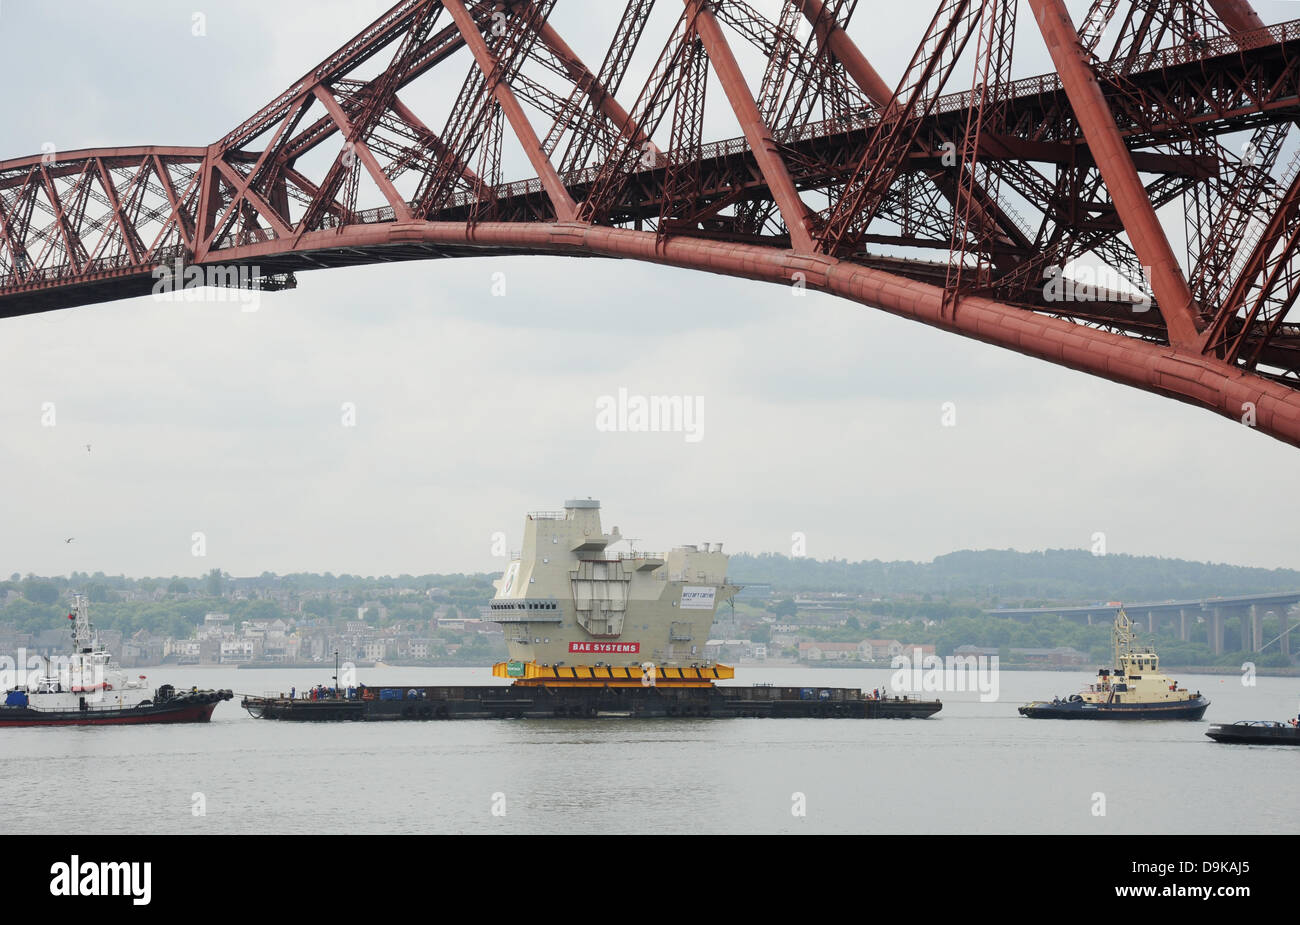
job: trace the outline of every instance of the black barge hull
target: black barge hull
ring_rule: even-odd
[[[1212,725],[1205,735],[1217,742],[1231,744],[1280,745],[1300,746],[1300,729],[1282,724],[1243,723]]]
[[[361,688],[355,698],[322,700],[245,697],[241,705],[256,718],[298,721],[379,721],[526,718],[537,719],[623,717],[632,718],[863,718],[926,718],[941,710],[941,702],[898,698],[872,699],[857,690],[789,687],[617,687],[493,686],[443,686],[400,688],[401,697],[381,697],[382,692],[396,689]]]
[[[234,698],[230,690],[182,692],[165,701],[157,701],[130,708],[90,708],[85,710],[52,711],[20,706],[0,706],[0,728],[50,726],[96,726],[180,723],[208,723],[218,703]]]

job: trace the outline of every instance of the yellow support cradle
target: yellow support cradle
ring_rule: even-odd
[[[615,687],[667,686],[678,687],[711,687],[715,680],[734,678],[734,667],[721,664],[685,667],[654,665],[652,673],[645,671],[641,665],[621,666],[556,666],[540,665],[535,662],[499,662],[493,665],[493,676],[512,679],[516,686]]]

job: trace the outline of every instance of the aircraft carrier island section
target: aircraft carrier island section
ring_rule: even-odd
[[[493,666],[494,676],[511,679],[511,684],[451,686],[362,685],[313,698],[247,697],[241,703],[256,718],[292,720],[404,720],[587,717],[698,718],[924,718],[941,710],[941,702],[874,696],[852,688],[720,685],[715,682],[734,679],[734,669],[703,657],[717,608],[740,589],[726,578],[727,560],[720,543],[678,547],[666,553],[615,550],[625,544],[617,526],[604,533],[597,500],[572,500],[560,511],[531,513],[525,517],[522,550],[497,581],[489,612],[504,628],[510,660]]]

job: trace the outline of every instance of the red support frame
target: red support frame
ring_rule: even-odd
[[[1197,309],[1179,264],[1153,209],[1095,75],[1091,71],[1063,0],[1028,0],[1050,54],[1094,158],[1142,264],[1149,269],[1151,283],[1172,344],[1193,349],[1201,342],[1196,323]]]
[[[1300,322],[1289,318],[1300,289],[1300,162],[1273,175],[1285,134],[1300,115],[1300,21],[1265,26],[1245,0],[1095,0],[1079,37],[1059,0],[1030,0],[1056,72],[1010,80],[990,63],[969,88],[945,89],[985,0],[946,0],[893,92],[848,36],[853,0],[785,0],[775,24],[745,0],[689,0],[630,107],[616,98],[655,0],[628,0],[598,75],[590,71],[549,20],[556,0],[403,0],[243,123],[207,147],[127,147],[27,156],[0,162],[0,318],[147,294],[158,266],[172,262],[253,269],[265,285],[286,285],[293,272],[358,264],[500,253],[617,257],[819,289],[949,331],[1217,411],[1280,439],[1300,446]],[[1156,310],[1138,314],[1129,295],[1106,289],[1087,302],[1053,303],[1042,289],[1041,271],[1088,256],[1133,278],[1150,265]],[[1156,213],[1185,196],[1213,220],[1191,247],[1190,273],[1207,304],[1197,307]],[[465,78],[439,135],[397,93],[437,66]],[[710,137],[703,88],[715,76],[743,136]],[[955,228],[980,265],[978,288],[953,284],[949,275]],[[734,32],[764,58],[758,102],[728,39]],[[1268,153],[1251,174],[1225,146],[1239,132],[1261,140]],[[511,134],[535,176],[502,182],[502,140]],[[981,44],[981,61],[1007,61],[1013,28]],[[323,170],[308,155],[333,139],[357,156],[351,165],[330,149]],[[963,138],[961,174],[942,162],[943,145]],[[1109,60],[1092,58],[1110,24],[1121,34]],[[1005,85],[989,110],[978,106],[984,87]],[[551,121],[543,139],[533,130],[531,105]],[[769,220],[778,213],[790,235],[772,234]],[[568,136],[560,171],[550,161]],[[800,17],[812,25],[807,37],[795,33]],[[357,203],[363,176],[370,205]],[[653,139],[670,117],[671,137]]]
[[[525,153],[545,187],[556,215],[562,221],[572,221],[576,216],[576,205],[542,147],[541,142],[507,82],[493,79],[498,71],[499,62],[492,56],[462,0],[443,0],[443,4],[452,16],[485,79],[490,82],[490,91],[496,98]]]
[[[814,244],[809,228],[809,210],[801,200],[769,129],[764,123],[750,89],[707,0],[683,0],[693,16],[699,36],[708,52],[710,62],[735,113],[760,169],[777,204],[789,233],[792,248],[799,253],[813,253]]]

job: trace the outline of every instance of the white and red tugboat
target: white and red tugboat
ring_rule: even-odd
[[[89,617],[86,599],[77,594],[73,613],[68,615],[72,623],[73,654],[48,660],[43,671],[28,675],[25,682],[6,691],[0,704],[0,727],[94,725],[208,722],[218,702],[234,697],[230,690],[199,690],[179,691],[167,683],[152,690],[147,687],[145,676],[130,680],[100,643]]]

